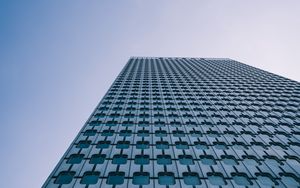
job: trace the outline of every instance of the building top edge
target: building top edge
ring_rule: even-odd
[[[210,60],[233,60],[229,58],[219,58],[203,57],[204,58],[196,57],[154,57],[138,56],[131,56],[130,59],[195,59]]]

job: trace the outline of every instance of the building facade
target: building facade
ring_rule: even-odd
[[[161,188],[184,187],[300,187],[300,83],[282,77],[229,59],[197,58],[186,58],[132,57],[128,62],[92,114],[45,183],[42,187],[87,187],[91,188],[102,187],[128,187],[132,188],[151,187]]]

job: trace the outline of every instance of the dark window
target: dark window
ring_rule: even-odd
[[[97,131],[98,130],[94,130],[90,129],[92,130],[87,130],[84,132],[84,136],[92,136],[96,135]]]
[[[208,174],[207,172],[209,182],[213,185],[219,185],[217,186],[226,185],[226,182],[222,173],[216,172],[215,173],[209,172]]]
[[[155,132],[155,136],[160,137],[166,137],[167,136],[167,132],[163,130],[156,130]]]
[[[88,148],[90,146],[91,142],[90,140],[82,140],[78,142],[77,147],[78,148]]]
[[[133,184],[138,185],[148,185],[150,182],[150,174],[147,172],[134,172],[133,175]]]
[[[173,185],[175,184],[175,180],[174,173],[172,172],[159,172],[158,175],[158,183],[161,185]]]
[[[125,173],[123,172],[109,172],[107,182],[107,184],[114,185],[119,185],[124,183],[124,179]]]
[[[189,147],[188,143],[183,141],[176,141],[175,144],[176,148],[179,149],[188,149]]]
[[[69,184],[72,180],[75,174],[75,172],[73,171],[63,171],[61,172],[60,172],[54,183],[57,184]]]
[[[77,164],[81,163],[81,162],[83,159],[84,155],[82,154],[72,154],[67,161],[67,163],[72,164]]]
[[[88,162],[91,164],[103,164],[106,157],[106,155],[104,154],[93,154],[91,157],[90,161]]]
[[[194,172],[185,172],[181,175],[183,175],[184,183],[187,185],[200,185],[201,183],[198,173]]]
[[[116,154],[118,155],[114,155],[112,162],[114,164],[126,164],[128,156],[129,155],[120,154]]]
[[[238,163],[238,162],[234,156],[230,155],[222,155],[221,157],[223,162],[228,165],[237,165]]]
[[[231,173],[231,174],[233,178],[233,179],[237,185],[246,186],[252,185],[252,183],[246,173]]]
[[[156,144],[156,148],[159,149],[169,149],[169,143],[166,141],[157,141]]]
[[[135,164],[146,165],[144,164],[149,164],[149,155],[136,155],[134,160],[135,162]]]
[[[211,155],[200,155],[200,159],[202,163],[202,164],[207,165],[215,165],[216,163],[216,162],[213,156]]]
[[[119,134],[121,135],[119,136],[131,136],[132,132],[131,130],[121,130]]]
[[[208,146],[206,142],[201,142],[195,141],[197,142],[194,142],[196,148],[200,150],[204,150],[208,149]]]
[[[169,155],[157,155],[157,163],[161,165],[168,165],[172,164],[171,156]]]
[[[255,173],[255,176],[256,174],[258,180],[262,185],[270,187],[277,185],[278,185],[278,182],[268,173]]]
[[[99,148],[104,149],[109,148],[109,147],[111,143],[110,141],[99,141],[96,147],[97,148]]]
[[[130,142],[128,141],[118,141],[116,147],[116,148],[121,149],[128,149],[130,145]]]
[[[113,136],[114,132],[114,130],[102,130],[104,131],[100,134],[103,136]]]
[[[88,171],[89,172],[85,172],[80,182],[82,184],[96,184],[98,181],[99,175],[100,177],[100,172],[96,172]]]
[[[190,155],[180,155],[178,156],[180,164],[185,165],[193,165],[194,164],[193,157]]]
[[[139,149],[148,149],[149,147],[149,142],[147,141],[137,141],[136,148]]]

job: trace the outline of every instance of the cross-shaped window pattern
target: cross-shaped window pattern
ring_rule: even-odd
[[[158,188],[187,187],[254,187],[300,187],[300,83],[229,59],[201,58],[188,58],[132,57],[125,66],[51,174],[42,187],[49,188],[80,187],[84,188],[109,187],[128,187],[133,188],[154,187]]]

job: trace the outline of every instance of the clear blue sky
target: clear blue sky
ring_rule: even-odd
[[[28,1],[0,0],[0,122],[1,160],[0,187],[16,187],[29,188],[40,187],[59,160],[71,142],[130,56],[180,56],[203,57],[227,57],[300,81],[300,1],[280,0],[250,0],[246,1],[234,0],[181,1],[171,0],[132,0],[113,1],[109,0],[69,1],[54,0],[46,1]]]

